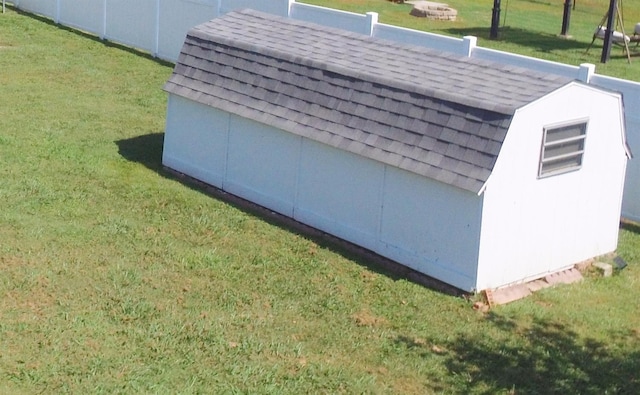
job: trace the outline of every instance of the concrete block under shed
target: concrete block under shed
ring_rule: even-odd
[[[599,270],[599,271],[603,276],[604,277],[608,277],[612,276],[613,272],[613,266],[610,264],[602,262],[596,262],[592,265]]]

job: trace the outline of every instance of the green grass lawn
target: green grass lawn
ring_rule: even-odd
[[[602,41],[597,39],[592,48],[586,52],[592,40],[593,33],[608,10],[609,0],[574,0],[575,9],[572,13],[568,39],[557,37],[561,31],[564,0],[501,0],[501,27],[499,40],[489,40],[493,0],[451,0],[443,1],[458,11],[457,21],[431,21],[409,15],[412,5],[408,4],[399,4],[386,0],[299,0],[299,2],[345,10],[362,14],[369,11],[379,12],[379,22],[461,38],[466,35],[477,36],[479,46],[511,52],[577,66],[582,63],[595,63],[597,73],[636,81],[640,81],[640,48],[632,44],[632,63],[629,65],[621,47],[615,46],[611,52],[611,60],[605,64],[600,63],[602,48]],[[637,1],[619,0],[623,17],[625,33],[632,35],[636,23],[640,23],[640,5]]]
[[[0,20],[0,393],[183,393],[452,393],[456,394],[535,393],[629,394],[638,390],[640,378],[640,228],[631,224],[621,229],[619,253],[630,265],[611,279],[591,275],[581,284],[544,290],[531,297],[484,313],[473,310],[471,300],[446,295],[384,272],[365,258],[355,256],[332,244],[300,234],[274,220],[212,196],[162,170],[161,159],[166,97],[161,89],[172,67],[132,51],[9,9]]]

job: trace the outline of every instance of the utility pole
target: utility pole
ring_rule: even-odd
[[[609,10],[607,16],[607,24],[601,58],[601,63],[605,63],[609,60],[611,47],[613,42],[614,19],[617,14],[617,0],[610,0]]]
[[[492,39],[496,39],[498,38],[500,18],[500,0],[494,0],[494,2],[492,12],[491,28],[490,33],[490,38]]]

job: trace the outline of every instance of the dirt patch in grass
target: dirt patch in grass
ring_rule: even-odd
[[[373,314],[367,310],[362,310],[352,315],[352,318],[358,327],[359,326],[376,327],[384,325],[387,321],[384,317],[380,317]]]

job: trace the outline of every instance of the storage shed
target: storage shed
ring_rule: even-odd
[[[366,248],[465,291],[495,288],[544,276],[616,249],[625,169],[630,153],[626,143],[621,95],[561,77],[368,37],[345,31],[243,9],[190,29],[173,73],[164,89],[169,93],[163,165]]]

